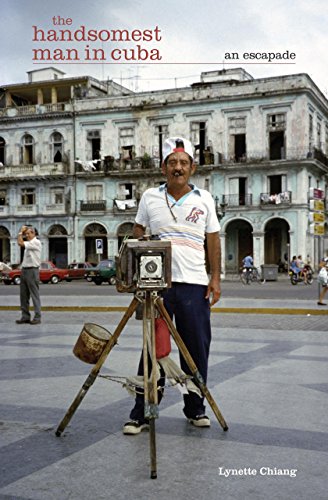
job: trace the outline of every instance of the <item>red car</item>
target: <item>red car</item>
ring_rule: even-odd
[[[61,269],[56,267],[51,261],[45,261],[41,262],[40,271],[40,281],[45,284],[49,282],[55,284],[62,280],[64,280],[69,277],[67,269]],[[2,279],[5,284],[8,285],[12,283],[19,285],[20,283],[21,267],[9,271],[3,272]]]
[[[66,281],[69,282],[76,279],[84,279],[86,270],[94,266],[93,265],[93,264],[89,262],[74,262],[68,265],[68,278],[66,278]]]

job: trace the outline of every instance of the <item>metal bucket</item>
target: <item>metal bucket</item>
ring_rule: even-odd
[[[106,329],[96,324],[90,323],[85,323],[83,328],[73,349],[74,355],[82,361],[88,363],[92,364],[96,364],[100,357],[111,335]]]

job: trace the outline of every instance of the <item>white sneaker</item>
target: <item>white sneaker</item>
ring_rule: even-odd
[[[140,433],[144,430],[148,430],[149,428],[149,424],[147,423],[141,423],[137,420],[132,420],[124,424],[123,429],[123,434],[128,435],[135,435]]]
[[[204,415],[197,415],[196,417],[192,418],[189,419],[189,422],[193,425],[197,427],[210,427],[211,423],[210,422],[210,418],[203,414]]]

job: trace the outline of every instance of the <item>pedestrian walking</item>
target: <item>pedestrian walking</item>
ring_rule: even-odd
[[[328,289],[328,257],[322,259],[319,265],[320,269],[318,276],[318,282],[319,282],[321,286],[321,290],[319,295],[319,299],[317,303],[318,305],[323,306],[327,305],[328,304],[323,302],[323,301]]]

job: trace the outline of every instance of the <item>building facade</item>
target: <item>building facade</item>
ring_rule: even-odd
[[[100,82],[89,77],[67,78],[54,67],[29,73],[29,84],[3,86],[0,105],[0,259],[19,264],[21,256],[15,240],[21,223],[33,224],[38,230],[43,247],[43,258],[53,260],[62,267],[74,259],[97,261],[95,239],[103,239],[103,258],[114,256],[123,238],[130,236],[139,200],[145,188],[163,183],[160,166],[162,142],[169,136],[181,135],[189,138],[195,147],[198,167],[194,182],[200,187],[210,190],[215,199],[221,223],[224,274],[236,271],[246,253],[253,252],[255,265],[278,263],[300,254],[316,263],[327,247],[325,212],[328,172],[328,101],[307,74],[255,79],[241,68],[201,73],[200,81],[188,87],[158,91],[134,93],[112,82]],[[312,205],[315,198],[320,198],[320,205]]]

